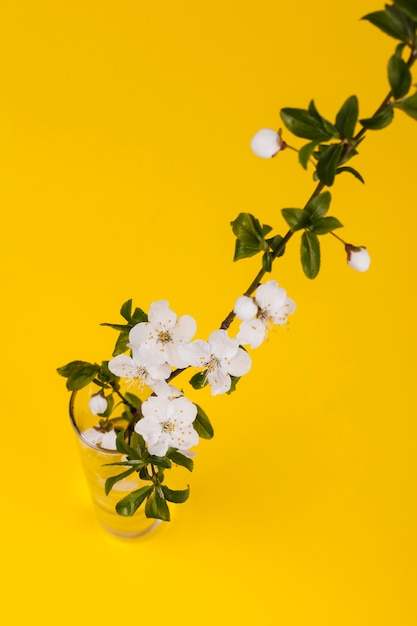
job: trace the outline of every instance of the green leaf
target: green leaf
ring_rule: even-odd
[[[194,389],[199,390],[206,386],[208,383],[207,374],[207,370],[203,370],[202,372],[198,372],[192,376],[192,377],[189,381],[190,384]]]
[[[293,208],[285,208],[281,210],[281,211],[284,218],[287,223],[292,231],[296,231],[306,227],[308,223],[309,215],[303,209]]]
[[[67,378],[73,374],[77,371],[85,366],[92,365],[89,363],[84,361],[76,360],[58,368],[57,369],[58,374],[62,376]]]
[[[316,170],[320,181],[327,186],[332,186],[335,176],[337,167],[343,151],[343,144],[331,144],[324,149],[320,155]]]
[[[117,356],[120,354],[122,354],[128,350],[129,336],[129,331],[122,331],[119,335],[115,345],[115,347],[112,354],[113,357]]]
[[[119,515],[124,516],[132,516],[137,510],[146,498],[151,494],[153,490],[153,486],[145,486],[132,492],[119,501],[116,505],[116,511]]]
[[[314,220],[318,218],[324,217],[328,211],[331,201],[331,196],[330,192],[326,190],[313,198],[307,205],[305,210],[309,215],[311,220]]]
[[[125,442],[124,437],[124,432],[120,431],[117,435],[116,440],[116,447],[119,452],[128,456],[129,458],[139,460],[141,459],[139,452],[134,448]]]
[[[154,492],[148,498],[145,507],[145,513],[146,517],[151,518],[160,519],[164,521],[170,521],[170,514],[168,506],[165,499],[163,491],[160,487],[156,487]]]
[[[164,494],[166,500],[173,503],[184,503],[188,499],[190,491],[189,487],[184,490],[170,490],[167,486],[163,485],[161,487]]]
[[[309,161],[314,151],[318,144],[318,141],[313,141],[306,144],[299,150],[298,154],[298,158],[300,163],[304,169],[306,169]]]
[[[130,323],[132,320],[131,315],[132,303],[132,299],[130,299],[124,303],[121,307],[120,312],[121,316],[125,319]]]
[[[84,387],[91,383],[94,379],[96,375],[99,370],[99,366],[95,364],[86,363],[78,368],[74,369],[70,375],[67,380],[66,386],[68,390],[72,391],[79,390]]]
[[[281,235],[277,235],[267,240],[266,241],[270,248],[273,252],[275,254],[276,252],[281,246],[284,239]],[[280,251],[276,256],[279,257],[283,255],[285,251],[285,244]]]
[[[417,4],[415,0],[393,0],[394,4],[402,10],[409,17],[417,22]]]
[[[415,38],[415,25],[402,9],[397,6],[387,5],[385,5],[385,10],[387,14],[395,25],[399,33],[402,33],[404,37],[402,41],[409,42],[413,42]]]
[[[303,109],[287,107],[280,110],[280,114],[283,121],[287,128],[296,136],[312,140],[317,142],[326,141],[332,138],[332,133],[325,129],[322,122],[318,119],[316,115]]]
[[[403,59],[393,55],[390,59],[388,65],[388,75],[389,81],[394,98],[397,99],[404,97],[408,92],[411,86],[412,76],[408,66]]]
[[[407,30],[402,27],[394,17],[384,10],[383,10],[370,13],[361,18],[368,21],[388,35],[396,39],[406,42],[408,42],[409,39]]]
[[[339,174],[344,172],[348,172],[350,173],[364,184],[365,182],[363,178],[359,172],[355,169],[351,167],[347,166],[343,166],[345,167],[340,167],[336,170],[336,174]]]
[[[105,494],[108,495],[113,487],[116,483],[132,474],[133,472],[137,471],[137,467],[130,467],[129,469],[125,471],[118,475],[111,477],[108,478],[105,483]]]
[[[207,415],[202,408],[197,404],[197,415],[193,423],[193,427],[197,432],[199,436],[205,439],[211,439],[214,435],[214,431],[211,423]]]
[[[237,261],[241,259],[246,258],[253,256],[257,254],[264,249],[264,242],[258,242],[254,241],[250,243],[241,241],[240,239],[237,239],[235,245],[234,261]]]
[[[99,324],[102,326],[109,327],[116,330],[121,331],[128,331],[133,327],[129,324],[120,324],[104,323]]]
[[[417,91],[415,94],[395,104],[394,106],[402,110],[414,119],[417,119]]]
[[[237,385],[241,378],[241,377],[230,375],[231,381],[231,385],[229,389],[226,393],[229,395],[234,392],[236,391]],[[245,349],[242,347],[241,345],[242,349]]]
[[[336,126],[342,139],[352,139],[358,118],[358,98],[354,95],[346,100],[337,114],[336,119]]]
[[[327,217],[321,218],[314,222],[314,223],[311,227],[311,231],[318,235],[326,234],[334,230],[343,226],[337,218],[329,216]]]
[[[140,409],[140,408],[142,404],[142,400],[137,396],[136,395],[129,392],[125,392],[124,396],[128,403],[131,405],[136,409]]]
[[[332,124],[327,120],[321,116],[317,109],[313,100],[311,100],[308,109],[308,113],[312,115],[319,123],[323,127],[325,131],[329,133],[331,137],[338,137],[338,129]]]
[[[174,449],[170,448],[167,452],[166,456],[176,465],[184,467],[190,471],[193,471],[194,463],[192,459],[182,454]]]
[[[172,467],[171,461],[167,458],[154,455],[151,455],[148,460],[148,463],[150,463],[158,467],[168,469]]]
[[[309,231],[305,231],[302,235],[301,242],[301,260],[303,269],[305,274],[308,278],[313,279],[317,276],[320,268],[320,244],[317,235]]]
[[[267,225],[263,225],[262,228],[262,236],[265,237],[270,231],[271,233],[272,227],[268,225]]]
[[[379,113],[370,118],[361,119],[360,122],[366,129],[371,130],[379,130],[384,128],[390,124],[393,120],[394,112],[392,107],[388,107]]]
[[[131,321],[135,324],[143,322],[148,322],[148,315],[141,309],[137,307],[136,307],[133,314],[131,318]]]
[[[265,272],[271,272],[272,268],[272,253],[269,251],[267,251],[263,254],[262,259],[262,267]]]
[[[233,221],[231,223],[233,231],[237,238],[244,242],[251,243],[257,241],[263,241],[264,238],[263,233],[263,228],[258,220],[250,213],[240,213],[237,218]]]

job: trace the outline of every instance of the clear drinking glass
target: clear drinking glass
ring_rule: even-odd
[[[91,396],[91,386],[72,393],[70,403],[70,419],[77,436],[78,446],[82,463],[97,517],[102,526],[112,534],[125,538],[131,538],[143,535],[155,529],[161,521],[147,518],[142,507],[131,517],[119,516],[115,509],[116,503],[132,491],[149,484],[141,480],[136,472],[125,479],[116,483],[109,495],[105,494],[104,488],[106,479],[122,472],[126,468],[115,466],[108,467],[104,464],[118,462],[123,460],[123,455],[114,450],[108,450],[88,441],[82,432],[96,425],[98,417],[91,413],[88,402]]]

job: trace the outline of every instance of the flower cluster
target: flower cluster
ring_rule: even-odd
[[[241,212],[231,224],[235,238],[234,261],[260,255],[260,268],[243,295],[238,297],[231,312],[207,340],[195,339],[197,323],[190,315],[176,316],[165,299],[152,303],[148,314],[137,308],[132,312],[130,299],[120,308],[125,324],[106,324],[120,333],[111,359],[100,364],[74,361],[58,369],[59,374],[67,378],[67,387],[73,394],[90,384],[94,388],[89,403],[91,414],[98,417],[98,424],[83,431],[83,437],[93,445],[117,450],[122,456],[123,473],[106,480],[106,494],[120,480],[135,471],[146,486],[132,492],[115,506],[120,515],[132,515],[146,498],[145,515],[169,521],[167,502],[185,502],[190,490],[174,491],[164,485],[164,472],[174,463],[192,470],[192,448],[198,444],[200,437],[210,438],[214,435],[211,423],[201,407],[185,397],[183,390],[171,384],[173,379],[192,368],[198,369],[189,382],[194,389],[209,387],[213,396],[233,392],[239,379],[250,371],[252,361],[249,350],[259,347],[274,326],[284,326],[296,305],[276,280],[265,280],[275,261],[284,254],[290,241],[298,236],[302,269],[307,278],[314,280],[321,268],[321,237],[330,235],[343,244],[349,266],[360,272],[368,271],[371,257],[365,247],[346,243],[336,232],[344,225],[334,216],[328,214],[332,201],[330,190],[340,175],[350,174],[363,183],[363,176],[350,165],[368,130],[381,130],[392,122],[398,110],[417,120],[417,92],[409,93],[414,84],[411,69],[417,58],[417,13],[414,0],[394,0],[392,4],[363,18],[398,41],[388,64],[389,92],[371,117],[359,117],[359,100],[354,94],[348,97],[331,120],[321,116],[313,100],[306,108],[283,107],[279,113],[287,131],[307,143],[296,148],[282,139],[282,131],[264,127],[251,138],[251,149],[255,155],[268,160],[287,148],[298,153],[298,161],[305,170],[311,167],[315,188],[302,206],[281,209],[281,215],[286,225],[284,234],[271,234],[272,228],[250,213]],[[234,337],[228,333],[235,318],[241,323]],[[136,389],[142,397],[138,397],[131,389]]]
[[[130,354],[122,353],[117,355],[108,362],[108,370],[121,380],[137,385],[142,394],[147,386],[151,395],[141,405],[142,418],[135,423],[135,431],[142,436],[151,455],[164,456],[170,448],[186,453],[199,442],[198,434],[193,425],[198,413],[197,406],[187,399],[180,390],[168,383],[175,372],[193,367],[198,368],[202,386],[209,385],[213,396],[231,391],[233,379],[238,379],[249,372],[251,365],[251,356],[242,346],[247,345],[254,349],[261,344],[272,324],[283,325],[296,306],[276,281],[272,280],[259,286],[254,297],[239,296],[234,309],[237,317],[242,321],[237,337],[232,339],[225,329],[213,330],[207,341],[201,340],[192,341],[196,331],[196,322],[191,316],[185,315],[178,317],[165,299],[151,304],[147,321],[138,322],[129,331],[127,347]],[[84,431],[83,436],[93,443],[109,449],[116,449],[116,431],[101,424]],[[108,401],[102,391],[93,395],[88,403],[93,415],[104,415],[108,407]]]

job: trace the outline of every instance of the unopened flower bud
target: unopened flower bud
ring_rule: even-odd
[[[101,393],[93,395],[90,399],[88,403],[90,409],[93,415],[100,414],[104,413],[106,410],[108,405],[107,400]]]
[[[257,315],[258,311],[258,306],[252,298],[245,296],[240,296],[237,300],[234,307],[234,312],[239,320],[249,320],[253,318]]]
[[[370,256],[368,252],[365,247],[357,247],[350,244],[346,244],[345,249],[347,253],[347,259],[348,265],[352,268],[361,272],[364,272],[368,270],[371,262]]]
[[[253,137],[251,141],[251,148],[254,154],[262,158],[270,158],[275,156],[278,152],[286,147],[285,141],[283,142],[279,133],[272,129],[265,128],[258,131]]]

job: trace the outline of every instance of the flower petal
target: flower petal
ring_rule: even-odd
[[[258,307],[253,298],[245,296],[240,296],[236,301],[234,308],[234,312],[239,320],[248,320],[253,318],[257,315],[258,311]]]
[[[213,396],[225,393],[230,390],[231,384],[231,379],[228,373],[223,370],[222,368],[218,367],[213,370],[208,372],[207,376],[211,387],[211,393]]]
[[[252,320],[248,320],[241,322],[240,327],[239,333],[237,335],[237,339],[240,344],[244,345],[248,345],[252,348],[256,348],[260,346],[264,339],[265,338],[266,330],[265,324],[259,319]]]
[[[252,361],[250,355],[246,351],[239,347],[237,354],[233,358],[229,360],[226,368],[229,374],[240,377],[248,373],[251,368]]]
[[[169,304],[167,300],[162,300],[151,303],[148,316],[149,322],[155,327],[159,330],[167,330],[173,328],[177,320],[176,313],[169,308]]]
[[[114,374],[122,378],[135,378],[138,374],[138,368],[132,358],[124,354],[120,354],[109,361],[108,366],[109,370]]]
[[[286,291],[278,286],[277,280],[270,280],[257,288],[256,293],[256,300],[259,306],[263,310],[273,310],[283,305],[286,297]]]
[[[227,332],[221,329],[215,331],[210,334],[209,338],[209,342],[211,351],[216,357],[221,358],[226,357],[230,358],[234,356],[237,352],[239,345],[238,341],[228,336]]]
[[[175,342],[181,342],[190,341],[194,336],[196,332],[197,328],[197,324],[195,320],[192,316],[188,315],[184,315],[179,317],[175,326],[172,331]]]
[[[211,349],[208,342],[201,340],[195,340],[197,341],[180,344],[178,351],[180,356],[189,366],[200,367],[204,366],[209,362],[211,354]]]

